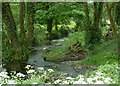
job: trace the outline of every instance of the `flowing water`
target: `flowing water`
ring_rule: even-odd
[[[66,41],[68,38],[65,38],[57,40],[52,40],[53,45],[52,43],[52,45],[40,46],[36,46],[32,48],[33,53],[35,50],[35,54],[34,52],[32,56],[29,60],[28,63],[33,65],[35,68],[36,70],[38,66],[39,67],[42,67],[46,69],[53,69],[53,70],[58,72],[67,74],[72,76],[76,76],[80,74],[85,74],[86,70],[85,69],[81,69],[78,73],[78,71],[74,71],[76,70],[69,64],[66,64],[65,62],[57,64],[57,63],[45,61],[44,60],[42,57],[46,54],[48,50],[51,50],[55,48],[62,48],[62,46],[56,46],[55,44]]]

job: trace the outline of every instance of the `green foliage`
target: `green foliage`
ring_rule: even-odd
[[[70,47],[76,43],[79,42],[84,48],[84,49],[88,48],[90,49],[90,53],[86,58],[82,60],[75,64],[82,65],[94,65],[99,66],[98,70],[94,71],[91,75],[87,77],[86,75],[78,75],[80,76],[74,78],[70,77],[67,77],[61,74],[59,74],[50,69],[46,71],[47,70],[41,69],[37,72],[34,70],[27,70],[27,71],[29,78],[24,80],[23,78],[19,77],[18,78],[19,74],[17,75],[11,75],[14,77],[10,78],[9,75],[8,77],[6,72],[4,72],[0,73],[0,84],[4,84],[13,82],[15,84],[39,84],[50,83],[57,84],[61,83],[66,84],[114,84],[118,83],[118,64],[116,63],[118,60],[118,52],[117,48],[118,46],[116,41],[110,40],[106,41],[102,41],[101,37],[106,34],[109,27],[104,26],[108,17],[106,17],[106,11],[102,16],[102,22],[98,22],[104,25],[100,29],[99,25],[95,26],[93,23],[95,23],[94,21],[94,17],[93,13],[95,12],[93,8],[93,3],[89,3],[88,6],[90,12],[89,14],[91,22],[93,25],[88,25],[90,26],[86,28],[85,14],[84,3],[64,3],[60,2],[56,3],[52,2],[41,2],[39,3],[34,3],[34,7],[31,2],[29,7],[29,3],[26,3],[25,10],[24,27],[25,31],[25,35],[26,37],[30,37],[26,40],[26,38],[22,38],[20,33],[21,31],[19,27],[20,27],[19,14],[19,3],[10,3],[11,8],[15,22],[17,28],[13,28],[14,25],[7,29],[4,25],[3,29],[2,42],[3,46],[1,46],[0,47],[2,47],[2,52],[0,49],[0,53],[1,55],[3,51],[3,58],[2,60],[4,64],[9,63],[15,58],[17,49],[13,48],[13,44],[11,40],[14,37],[16,37],[15,42],[16,40],[16,44],[20,46],[20,55],[18,59],[22,61],[23,59],[28,58],[31,52],[30,47],[31,49],[32,43],[29,45],[27,45],[29,40],[33,39],[37,42],[36,46],[46,45],[49,41],[46,33],[47,29],[48,29],[52,30],[51,35],[51,39],[55,39],[60,38],[67,36],[67,34],[69,34],[68,38],[69,39],[64,42],[62,42],[58,44],[55,45],[57,46],[61,46],[61,48],[55,48],[48,52],[45,56],[46,60],[58,62],[64,60],[63,57],[66,57],[68,53],[72,53],[70,51]],[[49,19],[50,21],[51,19],[52,23],[48,25],[52,27],[51,28],[47,28],[46,25]],[[5,24],[9,23],[9,25],[13,24],[8,22],[7,21],[11,20],[9,15],[5,19],[7,23]],[[55,27],[55,23],[58,27],[58,32]],[[33,11],[35,8],[35,10],[38,8],[42,8],[36,11]],[[12,38],[10,33],[15,34]],[[35,12],[35,14],[30,15],[29,17],[30,13],[34,13]],[[32,18],[34,15],[35,19],[35,22],[33,18]],[[3,15],[5,11],[6,10],[3,10]],[[103,9],[104,12],[107,9]],[[31,31],[31,34],[29,34],[29,31]],[[82,31],[80,32],[74,32],[76,31]],[[6,11],[6,13],[8,13],[9,14],[10,13]],[[34,26],[33,28],[33,24],[34,22]],[[21,76],[25,76],[23,75],[21,74]],[[33,10],[31,9],[34,8]]]
[[[103,41],[100,45],[96,45],[94,50],[93,50],[90,52],[94,54],[91,54],[84,59],[79,62],[79,64],[90,65],[99,65],[104,64],[108,61],[111,63],[118,61],[118,48],[117,50],[118,46],[117,42],[116,42],[113,40],[109,40],[107,41]]]
[[[19,17],[19,4],[17,3],[12,3],[10,4],[13,15],[15,21],[18,26],[19,23],[19,19],[18,21]]]
[[[105,65],[103,65],[99,66],[97,70],[93,72],[88,76],[79,74],[77,77],[66,76],[64,73],[58,73],[51,69],[45,70],[44,68],[40,67],[36,68],[39,70],[37,71],[33,70],[31,66],[29,65],[28,65],[25,67],[29,70],[27,70],[27,73],[29,77],[28,79],[24,79],[25,75],[21,73],[12,72],[14,73],[11,76],[11,78],[7,75],[7,71],[6,73],[4,69],[1,73],[0,71],[0,84],[118,84],[119,72],[118,63],[115,62],[111,64],[110,65],[108,61]]]
[[[46,27],[43,25],[36,25],[38,24],[34,25],[35,29],[34,30],[34,34],[36,42],[38,45],[45,45],[47,43],[46,32],[45,34],[46,30]]]
[[[119,74],[119,72],[118,72],[120,69],[118,67],[118,63],[117,62],[109,63],[109,60],[108,63],[107,61],[105,65],[100,65],[96,71],[94,71],[90,77],[93,78],[99,76],[99,78],[96,80],[102,80],[106,83],[104,84],[116,84],[114,83],[118,84]],[[109,77],[108,80],[104,80],[104,78],[106,78]],[[113,81],[111,80],[109,79],[113,79]],[[102,77],[100,77],[100,76],[101,76]],[[109,80],[110,80],[110,81],[109,82]]]
[[[82,32],[76,32],[72,34],[71,33],[68,37],[68,38],[69,39],[64,42],[60,44],[61,46],[62,44],[63,48],[56,48],[47,53],[45,57],[46,59],[52,61],[52,60],[59,61],[61,61],[57,59],[61,59],[62,61],[62,57],[65,56],[65,53],[69,52],[69,47],[75,43],[79,41],[80,41],[83,47],[85,43],[84,42],[84,32],[80,33]]]
[[[101,31],[99,27],[93,27],[95,26],[91,27],[90,27],[86,29],[85,42],[87,47],[92,50],[93,48],[94,50],[94,45],[96,44],[100,44],[101,40],[101,35],[102,37]]]

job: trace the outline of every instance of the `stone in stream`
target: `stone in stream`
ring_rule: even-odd
[[[67,40],[69,39],[67,38],[62,38],[64,39],[53,40],[51,41],[57,43],[66,41]]]
[[[30,49],[32,50],[47,50],[51,47],[49,46],[35,46]]]

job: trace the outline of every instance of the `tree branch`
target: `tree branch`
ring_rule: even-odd
[[[54,4],[52,3],[48,3],[48,4],[39,8],[37,8],[33,11],[41,10],[39,9],[46,8],[48,6]]]

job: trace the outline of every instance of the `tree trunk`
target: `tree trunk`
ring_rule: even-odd
[[[57,27],[58,23],[56,19],[55,21],[55,28],[57,32],[58,30],[58,25]]]
[[[120,25],[120,2],[116,3],[117,5],[116,4],[115,16],[115,20],[117,25]]]
[[[51,19],[47,19],[47,30],[51,35],[52,30],[52,26],[53,20]]]
[[[99,3],[95,2],[94,5],[94,14],[93,18],[94,16],[93,24],[91,23],[89,15],[89,9],[87,8],[89,8],[87,3],[86,2],[85,7],[86,21],[86,45],[92,45],[98,43],[99,43],[101,36],[101,32],[99,28],[99,24],[102,11],[103,5],[103,3]]]
[[[96,28],[98,26],[99,28],[99,24],[101,17],[103,6],[103,2],[98,2],[100,3],[95,2],[94,5],[94,20],[93,24]]]
[[[109,7],[108,3],[106,3],[108,16],[109,18],[111,27],[113,32],[114,38],[116,40],[118,40],[118,35],[116,30],[116,26],[112,16],[111,13],[112,5],[113,7],[114,3],[110,6]]]
[[[91,23],[89,15],[89,9],[87,8],[89,8],[87,3],[85,3],[85,8],[86,20],[87,24],[86,24],[89,29]]]
[[[48,32],[47,39],[51,40],[52,38],[52,26],[53,20],[51,19],[47,19],[47,30]]]
[[[20,32],[22,39],[25,39],[25,35],[24,24],[25,10],[25,3],[24,2],[20,2],[19,4],[19,8],[20,20],[20,28],[21,32]]]
[[[2,13],[3,11],[2,16],[3,20],[6,26],[6,30],[10,38],[10,40],[12,44],[13,50],[14,48],[14,53],[13,54],[14,60],[20,59],[21,57],[21,48],[19,42],[17,38],[17,33],[16,32],[17,30],[15,22],[13,17],[9,3],[3,3],[2,6]]]
[[[27,28],[28,32],[27,36],[28,44],[30,47],[33,46],[34,46],[35,42],[34,33],[34,13],[35,15],[34,7],[34,3],[32,2],[27,2]]]
[[[12,13],[9,3],[3,3],[2,6],[2,14],[3,22],[5,25],[4,31],[7,31],[7,35],[8,35],[10,41],[10,45],[8,45],[12,47],[10,51],[14,54],[8,56],[8,59],[7,57],[2,56],[6,59],[7,58],[7,61],[9,62],[5,63],[5,68],[6,68],[8,72],[13,71],[22,72],[20,73],[25,73],[25,69],[24,68],[26,64],[25,65],[23,59],[25,59],[21,57],[23,57],[23,53],[22,52],[20,43],[17,37],[17,30],[16,26]],[[13,50],[15,51],[12,51]]]

